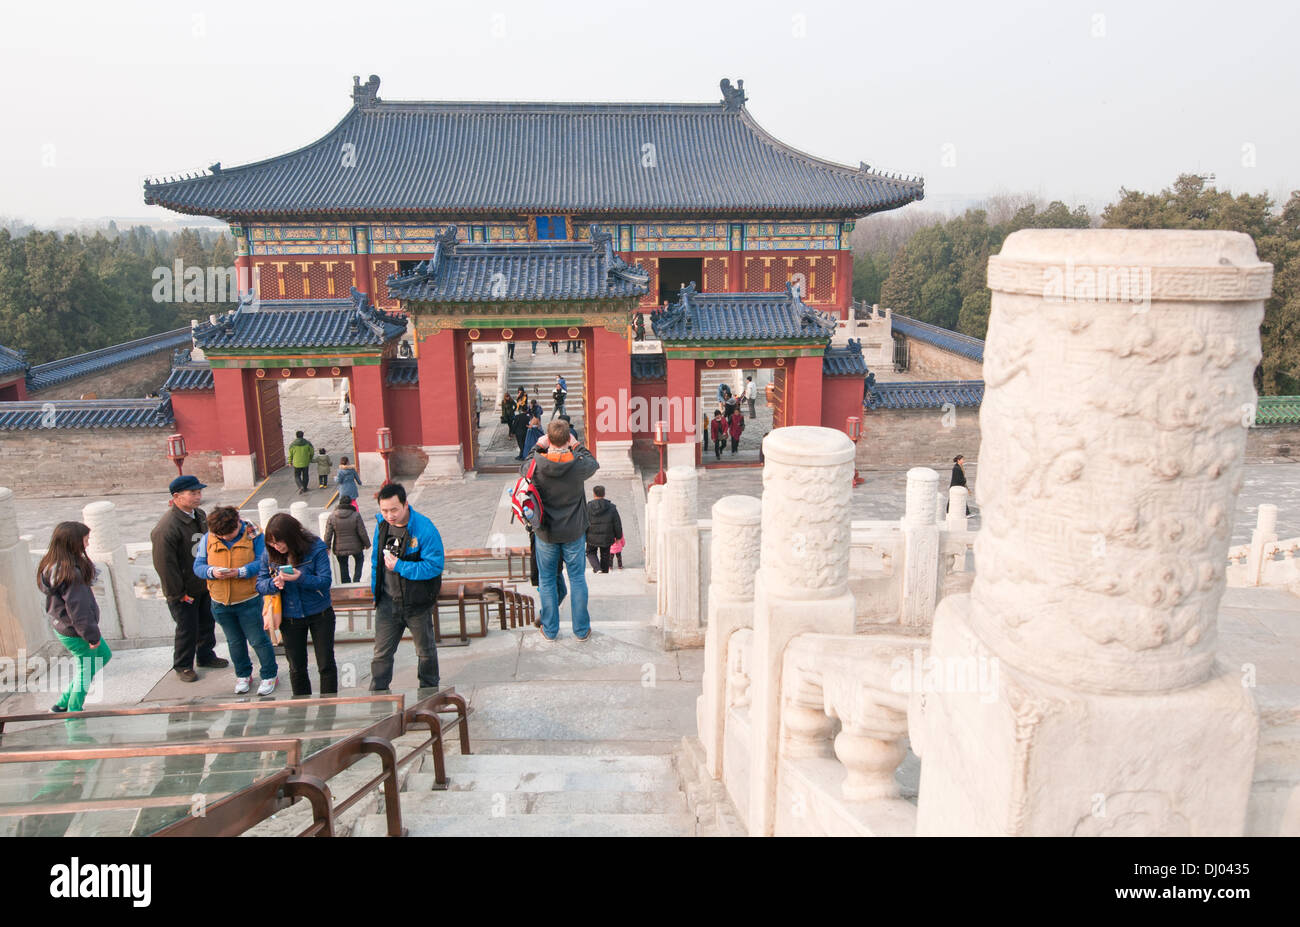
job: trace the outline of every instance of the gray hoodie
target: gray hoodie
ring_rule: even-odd
[[[99,627],[99,609],[90,586],[80,580],[52,586],[48,574],[40,577],[37,588],[46,596],[46,610],[55,631],[64,637],[80,637],[92,646],[98,644],[101,639]]]
[[[535,459],[537,463],[533,480],[542,501],[543,519],[536,536],[549,544],[564,544],[583,537],[589,525],[584,482],[598,470],[599,464],[589,450],[580,445],[573,453],[573,460],[561,461],[548,460],[545,450],[538,448],[524,462],[519,471],[526,474],[529,463]]]

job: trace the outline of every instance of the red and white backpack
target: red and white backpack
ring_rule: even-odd
[[[510,496],[510,501],[512,512],[512,521],[517,517],[531,534],[541,528],[543,508],[540,496],[532,479],[536,468],[536,458],[532,457],[526,474],[518,478]]]

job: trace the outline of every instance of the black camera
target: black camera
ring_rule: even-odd
[[[386,540],[384,550],[388,553],[400,559],[403,551],[403,546],[402,539],[391,537]]]

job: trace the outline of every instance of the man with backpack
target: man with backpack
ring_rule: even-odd
[[[541,600],[540,632],[547,641],[555,641],[559,632],[559,604],[556,576],[561,560],[569,575],[572,628],[577,641],[587,641],[590,636],[590,618],[587,607],[588,592],[585,580],[588,514],[583,483],[600,468],[595,458],[572,434],[567,422],[555,419],[550,424],[521,468],[522,477],[511,500],[517,512],[534,533]],[[535,506],[539,511],[528,513],[527,506]]]

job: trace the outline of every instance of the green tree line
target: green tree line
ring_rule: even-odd
[[[26,351],[33,365],[189,325],[189,320],[229,310],[231,303],[155,301],[156,268],[173,272],[176,259],[186,267],[233,267],[234,255],[228,236],[215,230],[186,228],[175,234],[142,226],[122,231],[114,223],[92,232],[62,234],[28,228],[0,228],[0,345]],[[182,294],[182,281],[174,281],[173,292]]]
[[[998,197],[985,207],[949,219],[933,213],[872,217],[854,232],[854,299],[883,305],[926,322],[982,338],[987,330],[990,301],[986,275],[989,256],[997,253],[1008,235],[1023,228],[1072,228],[1193,229],[1243,231],[1254,238],[1260,259],[1274,265],[1273,297],[1267,302],[1261,333],[1263,353],[1255,384],[1265,395],[1300,394],[1300,191],[1294,192],[1279,211],[1268,195],[1234,194],[1211,187],[1198,175],[1180,175],[1172,186],[1154,194],[1122,189],[1117,200],[1092,217],[1083,206],[1072,210],[1058,200],[1044,207],[1026,198]]]

